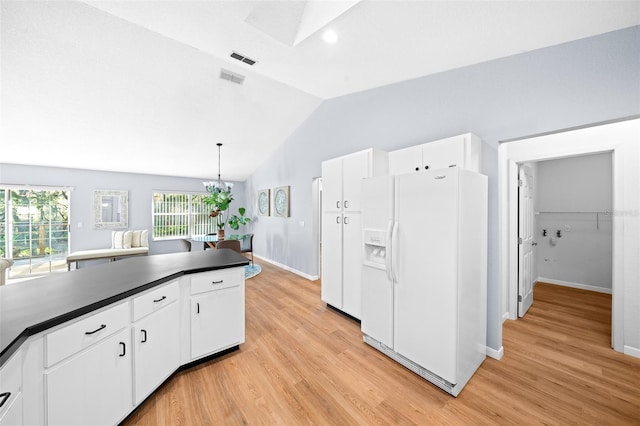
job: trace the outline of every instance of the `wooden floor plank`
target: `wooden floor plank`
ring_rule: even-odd
[[[358,323],[328,308],[320,300],[320,285],[265,263],[262,273],[246,282],[246,342],[238,351],[177,374],[151,396],[124,424],[129,425],[310,424],[365,425],[406,424],[461,424],[640,425],[640,360],[611,350],[611,295],[538,283],[534,291],[534,304],[523,319],[505,322],[503,330],[504,357],[500,362],[488,358],[456,399],[363,343]]]

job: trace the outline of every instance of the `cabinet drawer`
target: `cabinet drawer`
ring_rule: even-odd
[[[191,293],[192,295],[241,285],[244,279],[244,268],[233,268],[231,269],[220,270],[196,274],[191,277]]]
[[[125,302],[106,310],[89,316],[64,327],[49,334],[45,335],[45,367],[49,367],[63,359],[111,335],[124,327],[129,325],[129,303]]]
[[[6,413],[20,395],[22,386],[22,372],[21,353],[19,350],[3,367],[0,371],[0,419],[2,419]]]
[[[151,313],[156,311],[161,308],[170,304],[178,299],[179,295],[179,285],[177,280],[137,297],[133,299],[133,321],[136,321]]]

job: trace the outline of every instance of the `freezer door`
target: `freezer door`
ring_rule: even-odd
[[[362,332],[389,347],[393,349],[393,286],[392,282],[387,280],[385,270],[362,265],[362,297],[361,328]]]
[[[362,223],[363,229],[375,229],[384,230],[387,228],[388,222],[393,220],[394,208],[394,176],[381,176],[362,179],[362,201]]]
[[[397,264],[395,270],[398,281],[394,288],[394,348],[400,354],[452,383],[456,383],[457,307],[458,172],[455,168],[398,176],[396,180],[396,213],[398,246],[393,248]]]
[[[393,349],[393,283],[387,278],[391,275],[387,265],[390,258],[390,229],[389,224],[393,222],[394,204],[394,176],[382,176],[364,179],[362,185],[363,229],[377,235],[379,239],[384,241],[378,249],[384,249],[385,262],[377,267],[362,265],[361,308],[361,326],[362,332],[379,341],[388,347]]]

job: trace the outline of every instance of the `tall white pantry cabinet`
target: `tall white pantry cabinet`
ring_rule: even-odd
[[[386,152],[374,149],[368,149],[322,162],[322,262],[321,299],[329,305],[359,319],[361,310],[361,266],[362,262],[361,189],[362,178],[388,175],[388,157]]]

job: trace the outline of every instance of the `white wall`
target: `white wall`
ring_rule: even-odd
[[[576,287],[611,293],[612,274],[612,158],[610,153],[599,154],[538,162],[537,191],[537,238],[537,260],[539,280],[551,282],[562,282]],[[542,229],[547,229],[547,237],[542,235]],[[561,238],[557,237],[557,230],[561,231]]]
[[[371,147],[389,151],[471,131],[488,143],[483,146],[483,172],[489,176],[488,319],[487,345],[497,351],[501,349],[502,317],[498,262],[498,157],[494,148],[500,141],[634,115],[640,113],[640,92],[638,84],[640,26],[475,65],[325,101],[246,182],[247,198],[253,206],[256,190],[291,184],[291,219],[263,217],[254,225],[256,253],[309,275],[318,275],[317,254],[312,231],[312,180],[321,174],[322,161]]]

